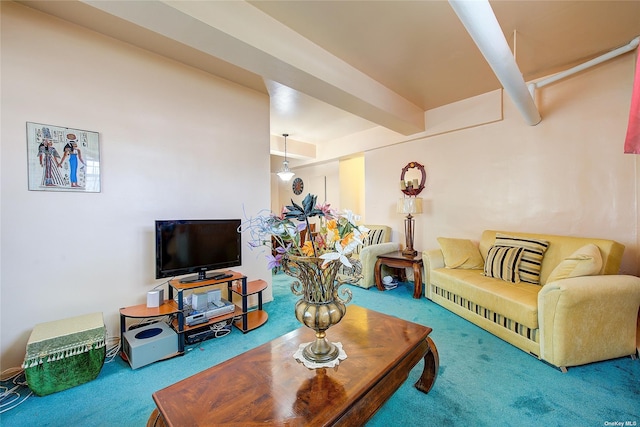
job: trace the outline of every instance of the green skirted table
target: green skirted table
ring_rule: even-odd
[[[106,354],[106,329],[101,312],[39,324],[34,327],[27,344],[25,360],[23,366],[29,388],[38,396],[43,396],[82,384],[96,378],[103,366]]]

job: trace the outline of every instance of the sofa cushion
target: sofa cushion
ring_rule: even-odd
[[[603,265],[599,274],[618,274],[625,246],[615,241],[606,239],[588,238],[560,235],[527,233],[505,230],[484,230],[479,243],[479,248],[481,253],[485,258],[489,247],[495,244],[496,235],[499,233],[507,234],[512,236],[544,240],[549,242],[549,246],[544,255],[540,276],[540,284],[544,286],[550,274],[560,263],[574,252],[587,244],[592,243],[599,247],[602,257]]]
[[[564,260],[552,271],[547,280],[549,282],[573,277],[593,275],[597,275],[600,271],[602,267],[602,257],[599,248],[593,244],[587,244],[575,252]]]
[[[385,231],[387,230],[381,229],[370,229],[370,230],[364,242],[364,246],[368,246],[385,242],[384,237],[385,239]]]
[[[482,270],[472,270],[439,268],[430,271],[431,284],[458,295],[466,300],[513,320],[532,329],[538,329],[538,309],[537,296],[542,287],[524,282],[516,284],[510,283],[494,278],[487,277],[482,274]]]
[[[483,268],[484,261],[477,246],[470,240],[466,239],[461,239],[438,237],[438,241],[444,257],[445,266],[449,268],[474,269]]]
[[[512,283],[519,283],[520,279],[518,269],[522,259],[524,248],[520,247],[500,246],[491,246],[488,252],[487,258],[484,265],[484,276],[500,279]]]
[[[540,273],[544,255],[549,245],[548,241],[538,239],[519,237],[498,233],[496,235],[495,245],[506,246],[520,247],[524,248],[524,253],[519,268],[520,281],[535,284],[540,284]]]
[[[362,248],[373,245],[389,242],[390,240],[390,235],[391,231],[390,227],[381,225],[365,225],[365,227],[369,229],[367,236],[363,241],[363,245],[358,245],[354,251],[353,250],[353,254],[356,258],[361,253]]]

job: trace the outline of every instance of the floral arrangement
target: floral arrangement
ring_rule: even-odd
[[[284,258],[289,255],[297,256],[316,257],[323,259],[323,266],[334,260],[338,260],[348,268],[352,268],[349,256],[363,241],[369,231],[366,227],[355,225],[359,217],[347,210],[342,213],[331,209],[329,204],[316,205],[317,196],[308,194],[299,206],[291,199],[291,205],[285,207],[279,216],[271,213],[249,219],[247,223],[242,226],[243,230],[250,232],[250,246],[255,247],[268,247],[272,250],[267,256],[269,269],[281,267]],[[320,229],[312,233],[309,218],[320,217]],[[307,239],[302,243],[302,230],[306,230]]]

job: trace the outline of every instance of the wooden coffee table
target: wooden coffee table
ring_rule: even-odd
[[[281,425],[300,426],[331,425],[362,425],[379,409],[407,378],[410,371],[420,360],[424,359],[424,369],[415,387],[427,394],[436,380],[439,362],[436,346],[428,335],[432,328],[406,321],[350,304],[346,315],[340,323],[327,331],[329,341],[342,343],[348,357],[335,368],[310,370],[292,357],[301,343],[312,341],[315,336],[313,330],[303,327],[152,394],[161,416],[156,420],[156,410],[147,425],[185,426],[190,425]]]
[[[376,285],[379,290],[384,291],[385,289],[382,282],[382,275],[381,271],[382,265],[397,268],[403,268],[408,267],[413,268],[414,274],[414,289],[413,298],[418,299],[422,297],[422,272],[423,266],[422,253],[420,252],[415,256],[406,256],[400,251],[378,255],[374,268],[374,278]]]

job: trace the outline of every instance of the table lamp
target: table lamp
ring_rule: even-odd
[[[407,214],[405,221],[405,226],[406,246],[402,253],[405,256],[410,257],[414,257],[417,255],[417,251],[413,248],[414,238],[414,220],[412,214],[418,214],[422,213],[422,199],[415,197],[407,197],[398,199],[397,212],[403,214]]]

